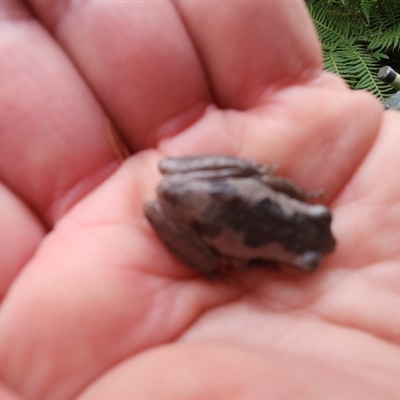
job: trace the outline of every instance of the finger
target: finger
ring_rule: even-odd
[[[134,149],[152,146],[162,138],[176,133],[191,125],[201,117],[214,94],[222,106],[242,108],[256,102],[267,88],[302,81],[318,73],[320,66],[320,57],[318,43],[305,9],[302,3],[280,3],[256,2],[238,3],[227,8],[214,4],[207,6],[202,3],[179,3],[183,21],[178,16],[172,3],[145,3],[137,2],[115,3],[86,3],[63,9],[34,0],[32,5],[36,12],[50,27],[74,60]],[[270,40],[275,33],[278,39]],[[208,75],[212,86],[208,87]],[[207,16],[207,24],[202,23]]]
[[[206,70],[215,99],[222,108],[247,109],[267,99],[268,95],[285,86],[292,85],[309,80],[318,74],[321,67],[321,58],[319,44],[304,2],[271,2],[267,1],[251,2],[236,2],[228,6],[223,2],[196,2],[178,1],[177,6],[181,13],[192,39]]]
[[[210,99],[207,83],[195,50],[180,18],[172,2],[94,2],[76,3],[60,10],[58,3],[46,4],[41,1],[31,1],[32,6],[37,14],[45,21],[72,58],[112,118],[134,150],[155,145],[161,138],[178,132],[200,118]]]
[[[0,233],[0,300],[4,296],[9,286],[23,266],[33,254],[40,241],[44,235],[44,228],[30,210],[15,196],[5,187],[0,184],[0,224],[1,228]]]
[[[61,49],[48,34],[19,3],[1,2],[0,9],[2,13],[1,26],[3,32],[0,39],[0,56],[3,61],[0,65],[2,84],[0,88],[0,177],[16,194],[25,199],[44,221],[50,225],[79,199],[115,168],[114,157],[109,147],[105,132],[105,118],[100,106],[92,95],[69,59],[65,57]]]

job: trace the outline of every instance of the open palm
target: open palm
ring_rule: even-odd
[[[44,2],[31,0],[29,10],[17,2],[1,2],[0,71],[0,219],[1,223],[0,286],[0,398],[17,399],[23,397],[43,399],[84,398],[215,398],[396,397],[400,391],[400,265],[399,258],[400,220],[400,141],[398,137],[399,115],[382,112],[380,104],[367,94],[350,92],[340,80],[321,72],[318,43],[302,2]],[[153,198],[158,180],[157,164],[161,157],[205,153],[227,154],[279,165],[279,172],[309,191],[324,188],[334,216],[333,229],[339,246],[315,274],[306,276],[290,270],[275,272],[260,269],[236,274],[230,282],[208,281],[173,258],[160,242],[142,214],[143,202]],[[107,117],[111,119],[134,155],[119,165],[107,138]]]

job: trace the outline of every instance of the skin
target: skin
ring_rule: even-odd
[[[0,125],[0,284],[2,296],[0,311],[0,399],[181,398],[396,398],[400,392],[400,264],[399,260],[400,204],[399,114],[382,112],[381,105],[368,94],[349,91],[340,80],[322,72],[319,45],[302,2],[29,2],[34,18],[21,2],[1,2]],[[334,254],[326,258],[316,274],[305,276],[288,269],[279,273],[256,270],[236,275],[231,282],[208,282],[173,258],[157,238],[141,212],[143,203],[153,198],[160,178],[156,165],[162,157],[212,152],[278,165],[280,173],[308,191],[326,188],[325,202],[334,210],[333,231],[339,243]],[[107,139],[105,118],[109,117],[134,154],[120,166]]]

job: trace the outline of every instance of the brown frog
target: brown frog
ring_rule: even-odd
[[[307,204],[308,199],[318,197],[321,192],[307,194],[288,180],[273,174],[273,168],[258,163],[237,158],[217,155],[170,158],[162,160],[159,167],[164,176],[157,189],[157,200],[145,204],[144,213],[160,238],[175,256],[194,269],[209,277],[227,274],[230,269],[245,269],[255,266],[273,264],[277,262],[289,264],[305,272],[311,271],[318,267],[323,256],[333,251],[335,246],[335,240],[330,229],[332,217],[329,209],[321,204]]]

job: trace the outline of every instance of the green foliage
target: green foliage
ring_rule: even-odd
[[[351,88],[368,90],[383,100],[392,89],[377,79],[377,72],[382,65],[378,61],[389,59],[389,54],[400,50],[400,11],[399,0],[307,0],[307,4],[314,22],[315,27],[319,36],[324,56],[324,68],[341,76]]]

